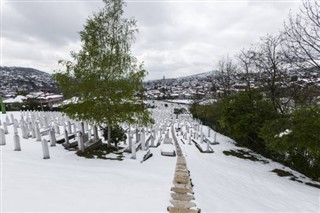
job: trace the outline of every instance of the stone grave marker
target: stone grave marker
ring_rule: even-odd
[[[42,147],[43,155],[43,159],[50,159],[49,149],[47,140],[45,139],[43,139],[42,142]]]

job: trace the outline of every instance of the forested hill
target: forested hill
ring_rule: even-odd
[[[23,91],[35,91],[46,90],[54,92],[58,91],[57,90],[57,85],[53,80],[52,75],[42,71],[35,69],[31,68],[19,67],[12,67],[0,66],[0,92],[4,95],[8,94],[12,92]]]

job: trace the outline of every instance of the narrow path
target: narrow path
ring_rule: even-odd
[[[172,193],[171,194],[172,200],[170,200],[172,206],[167,207],[170,213],[196,213],[201,211],[196,207],[196,204],[191,200],[195,200],[193,193],[194,194],[190,177],[190,172],[187,167],[186,161],[176,137],[174,129],[174,124],[171,129],[173,140],[176,148],[177,158],[176,168],[175,171],[173,183],[174,186],[171,189]]]

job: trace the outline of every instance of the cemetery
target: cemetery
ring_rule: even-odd
[[[0,143],[1,151],[3,211],[44,211],[57,212],[80,211],[96,211],[111,212],[115,211],[134,212],[208,212],[229,210],[260,211],[266,209],[265,202],[273,202],[269,209],[275,211],[313,211],[318,209],[319,190],[303,183],[314,183],[308,178],[277,163],[264,159],[267,163],[256,162],[231,156],[223,153],[237,149],[231,139],[220,134],[196,120],[187,112],[176,116],[173,111],[179,105],[156,101],[156,107],[149,110],[156,122],[148,127],[123,125],[127,139],[118,143],[118,147],[113,147],[111,152],[103,136],[103,131],[99,126],[83,121],[72,120],[60,112],[21,111],[1,114],[0,125]],[[282,178],[271,172],[275,168],[284,169],[294,174],[302,183]],[[90,157],[83,153],[91,153]]]

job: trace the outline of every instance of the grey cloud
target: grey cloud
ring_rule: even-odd
[[[290,9],[295,10],[299,4],[295,2],[276,3],[272,2],[257,3],[247,2],[182,2],[128,2],[125,9],[127,17],[135,17],[138,23],[139,32],[136,36],[136,41],[133,45],[133,53],[140,61],[144,61],[145,67],[149,72],[148,79],[162,78],[163,74],[167,77],[198,73],[212,69],[220,57],[229,53],[231,55],[257,41],[267,33],[275,33],[280,29]],[[81,30],[86,18],[102,6],[102,2],[86,2],[60,3],[45,2],[27,3],[9,2],[3,3],[3,35],[6,41],[3,45],[4,62],[11,63],[10,65],[33,64],[36,69],[37,65],[53,70],[56,65],[56,61],[68,56],[70,51],[79,48],[79,36],[77,32]]]
[[[50,43],[55,43],[58,45],[64,45],[71,41],[79,40],[79,36],[77,32],[81,30],[87,16],[91,13],[93,8],[97,7],[98,3],[68,2],[15,2],[5,3],[3,11],[3,35],[19,40],[27,42],[33,39]]]

